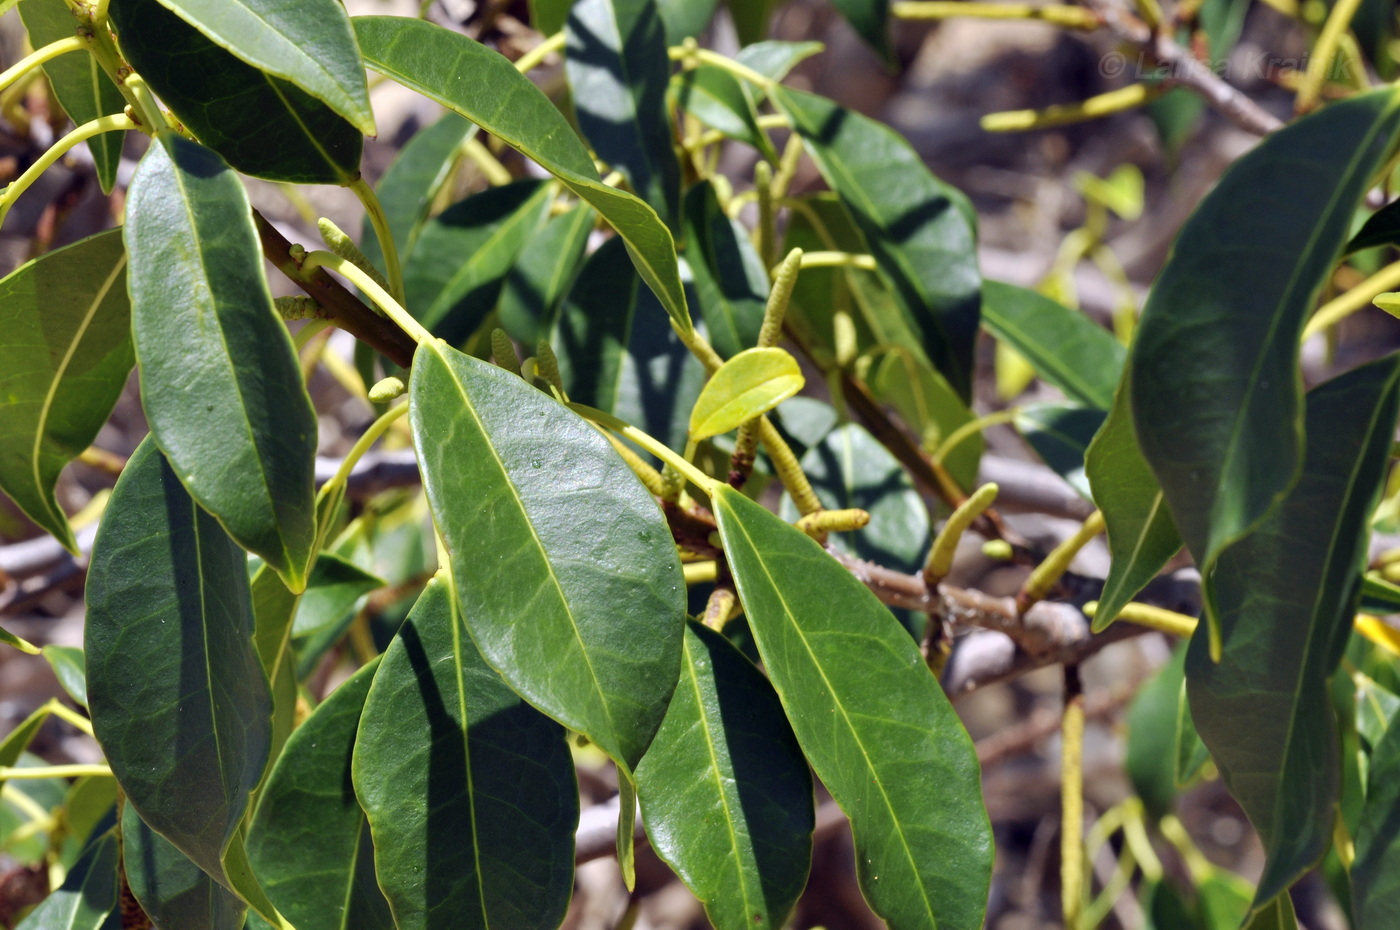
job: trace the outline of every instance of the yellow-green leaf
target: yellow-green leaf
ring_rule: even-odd
[[[698,441],[733,430],[746,421],[762,415],[799,391],[806,382],[796,361],[787,351],[776,348],[756,348],[743,351],[724,364],[704,387],[692,411],[690,429],[692,439]]]

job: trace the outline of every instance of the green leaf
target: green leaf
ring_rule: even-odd
[[[712,497],[723,545],[759,651],[799,742],[813,769],[851,820],[859,883],[876,914],[898,930],[914,927],[971,930],[982,925],[993,854],[990,828],[982,802],[978,767],[972,743],[913,642],[872,594],[806,534],[724,485]]]
[[[823,44],[814,41],[796,42],[769,40],[746,44],[734,58],[739,63],[775,81],[782,81],[798,63],[823,51]],[[746,0],[746,6],[761,7],[761,0]]]
[[[719,0],[655,0],[656,7],[665,27],[665,41],[668,46],[680,45],[685,39],[698,37],[706,28],[714,16]]]
[[[1093,631],[1102,631],[1182,547],[1181,539],[1163,493],[1140,450],[1132,418],[1131,379],[1124,377],[1107,419],[1086,453],[1085,467],[1093,498],[1104,516],[1111,559],[1110,568],[1093,621]]]
[[[769,20],[777,0],[724,0],[735,23],[740,43],[744,45],[757,42],[765,37],[768,31]]]
[[[1254,901],[1256,910],[1281,893],[1320,858],[1330,844],[1340,781],[1337,729],[1326,688],[1350,634],[1369,528],[1367,523],[1378,496],[1399,408],[1400,358],[1391,358],[1344,374],[1309,393],[1306,406],[1307,447],[1302,475],[1293,489],[1255,531],[1221,555],[1215,580],[1222,640],[1220,662],[1212,662],[1204,627],[1192,638],[1186,669],[1192,716],[1229,789],[1249,817],[1263,841],[1267,859]]]
[[[704,904],[711,923],[719,928],[782,927],[807,881],[814,823],[812,785],[807,765],[771,686],[751,663],[721,635],[691,621],[685,633],[681,679],[653,745],[637,769],[638,793],[651,845]]]
[[[828,184],[838,194],[867,241],[868,247],[906,314],[921,335],[924,351],[965,401],[970,396],[974,345],[978,329],[981,283],[975,255],[975,233],[964,196],[935,178],[905,139],[889,128],[823,98],[781,87],[772,88],[773,103],[789,117]]]
[[[1400,612],[1400,587],[1381,578],[1369,573],[1363,577],[1361,592],[1361,609],[1375,613],[1386,614]]]
[[[760,127],[753,97],[738,80],[728,72],[714,65],[702,64],[694,68],[681,72],[672,79],[677,88],[677,96],[680,107],[704,123],[732,138],[746,143],[758,149],[765,159],[777,163],[779,155],[768,135]]]
[[[107,924],[109,916],[117,906],[119,897],[119,845],[114,832],[109,832],[92,844],[66,876],[61,886],[36,906],[18,926],[16,930],[94,930]]]
[[[144,912],[160,927],[211,930],[242,930],[247,907],[244,902],[220,885],[176,847],[142,821],[134,806],[128,804],[122,809],[121,826],[125,873],[132,892]]]
[[[368,66],[460,113],[545,168],[602,215],[624,239],[637,270],[655,292],[678,327],[688,333],[692,328],[671,234],[654,210],[634,196],[601,184],[585,147],[550,100],[505,58],[466,37],[421,20],[391,17],[357,17],[353,21]]]
[[[566,25],[567,47],[565,65],[578,125],[600,159],[625,176],[633,190],[653,208],[672,230],[677,229],[680,198],[680,166],[676,158],[665,98],[671,69],[665,31],[656,0],[574,0]],[[693,7],[699,0],[686,0]]]
[[[1374,247],[1400,244],[1400,200],[1386,205],[1369,217],[1363,226],[1347,244],[1343,250],[1344,254],[1350,254]]]
[[[215,43],[259,71],[292,84],[321,101],[368,136],[377,134],[364,70],[345,8],[335,0],[300,0],[291,6],[274,0],[161,0],[162,4]]]
[[[707,382],[695,404],[690,417],[690,435],[693,440],[698,441],[738,428],[741,424],[762,415],[799,391],[806,382],[795,359],[785,350],[776,347],[747,349],[725,362]]]
[[[1128,729],[1124,767],[1134,790],[1143,802],[1149,822],[1154,823],[1173,811],[1177,792],[1175,777],[1176,737],[1179,698],[1184,684],[1184,666],[1186,649],[1184,645],[1175,650],[1170,660],[1139,688],[1127,710],[1126,721]]]
[[[269,745],[269,762],[276,760],[295,726],[298,697],[295,662],[290,649],[290,636],[292,620],[300,598],[289,590],[278,575],[264,563],[252,573],[250,581],[250,598],[254,615],[254,645],[270,687],[272,706],[271,735]],[[327,558],[323,556],[317,560],[317,570]]]
[[[1091,442],[1104,423],[1106,415],[1102,409],[1082,407],[1077,404],[1044,403],[1028,405],[1020,409],[1015,418],[1015,425],[1043,462],[1086,499],[1092,500],[1092,494],[1086,472],[1086,454]]]
[[[1400,727],[1391,726],[1372,751],[1366,801],[1356,841],[1356,856],[1351,872],[1353,895],[1352,904],[1356,930],[1371,930],[1395,926],[1400,919],[1400,834],[1394,827],[1400,816]]]
[[[1218,868],[1213,870],[1203,878],[1197,880],[1197,891],[1198,905],[1205,930],[1238,930],[1248,914],[1253,894],[1253,887],[1234,873]]]
[[[91,53],[84,50],[68,53],[46,62],[42,67],[63,109],[78,127],[102,116],[122,113],[127,101]],[[64,0],[24,0],[18,7],[32,47],[36,49],[78,34],[79,22]],[[125,132],[107,132],[88,139],[87,144],[93,158],[103,194],[110,194],[115,184]]]
[[[561,31],[564,27],[573,0],[529,0],[531,22],[535,29],[545,36],[551,36]]]
[[[1357,204],[1391,152],[1400,124],[1400,93],[1389,88],[1340,101],[1284,127],[1234,164],[1183,227],[1171,256],[1149,295],[1132,351],[1132,402],[1139,443],[1159,480],[1176,524],[1202,573],[1211,637],[1219,636],[1213,570],[1226,547],[1248,534],[1288,491],[1298,475],[1302,454],[1299,335],[1336,260]]]
[[[630,774],[653,737],[678,678],[685,602],[678,558],[656,502],[595,428],[516,376],[440,345],[423,343],[416,354],[410,387],[412,423],[428,500],[451,560],[461,610],[483,655],[527,701],[568,727],[585,735]]]
[[[399,930],[427,928],[556,927],[563,919],[573,885],[573,831],[577,816],[577,788],[563,730],[523,702],[481,658],[454,608],[450,582],[440,576],[428,585],[384,656],[364,704],[352,764],[355,791],[364,807],[373,837],[377,875]]]
[[[287,330],[272,307],[246,193],[236,175],[211,151],[168,132],[157,139],[142,159],[130,187],[125,238],[132,261],[129,275],[133,337],[140,369],[143,406],[157,442],[192,495],[242,545],[263,558],[296,592],[303,588],[315,541],[314,460],[317,438],[316,420]]]
[[[383,578],[361,569],[343,557],[330,553],[322,553],[318,558],[305,591],[297,605],[295,619],[290,632],[296,637],[305,636],[339,619],[350,610],[361,596],[385,586],[387,582]]]
[[[403,146],[378,183],[376,192],[398,252],[402,256],[409,255],[433,201],[450,176],[465,143],[476,136],[477,126],[450,110],[431,125],[418,132]],[[367,216],[362,223],[361,250],[382,271],[386,271],[380,243],[370,220]]]
[[[50,711],[45,706],[34,711],[0,741],[0,767],[12,767],[19,764],[27,748],[50,715]]]
[[[253,627],[245,554],[208,514],[197,507],[153,442],[148,439],[133,454],[115,487],[94,544],[87,584],[86,656],[89,704],[96,735],[128,799],[145,820],[212,876],[222,878],[221,858],[239,825],[268,758],[271,706],[268,686],[252,641]],[[132,688],[133,670],[140,670],[142,687]]]
[[[55,645],[43,646],[42,654],[51,667],[60,684],[71,698],[81,707],[87,707],[85,659],[83,650],[78,647]]]
[[[525,245],[505,279],[497,307],[498,324],[513,338],[527,346],[534,347],[540,339],[547,338],[559,313],[560,306],[582,263],[585,249],[596,222],[596,213],[584,204],[552,218]]]
[[[268,898],[297,930],[344,930],[348,928],[394,927],[388,905],[375,880],[373,850],[365,817],[351,785],[351,760],[364,703],[380,659],[376,658],[336,689],[293,733],[264,785],[246,843],[249,862],[261,878]],[[397,719],[389,726],[402,727],[409,722]]]
[[[431,331],[454,346],[464,342],[494,309],[504,281],[528,241],[535,236],[546,218],[553,196],[552,185],[540,180],[526,180],[484,190],[453,205],[424,225],[404,266],[404,283],[408,309]]]
[[[1356,728],[1365,748],[1372,752],[1378,747],[1391,722],[1400,708],[1400,697],[1380,685],[1373,679],[1357,671],[1353,676],[1356,684]]]
[[[1144,878],[1140,897],[1145,917],[1144,930],[1190,930],[1201,927],[1184,897],[1169,880],[1163,879],[1152,880]]]
[[[958,429],[975,419],[972,412],[922,354],[905,345],[892,346],[872,371],[866,374],[869,386],[879,399],[892,406],[920,439],[923,449],[931,452]],[[976,487],[979,465],[985,443],[980,433],[963,440],[947,453],[942,463],[961,488]]]
[[[125,280],[127,258],[119,230],[109,230],[27,262],[0,281],[0,327],[7,335],[0,343],[0,487],[33,520],[76,554],[78,548],[66,516],[54,498],[54,486],[63,467],[90,445],[110,413],[128,377],[134,360],[130,339],[130,311]]]
[[[894,64],[894,57],[889,38],[889,0],[831,0],[831,2],[861,37],[881,58],[888,65]]]
[[[1037,292],[1001,282],[985,281],[982,290],[982,320],[988,330],[1027,359],[1041,378],[1063,391],[1069,399],[1102,410],[1110,409],[1124,364],[1126,350],[1108,331],[1085,316]]]
[[[66,793],[62,806],[64,825],[61,847],[58,851],[58,858],[65,868],[71,868],[81,856],[93,838],[117,824],[116,805],[119,789],[116,780],[108,775],[83,776],[75,781]]]
[[[628,262],[621,244],[611,239],[587,259],[566,299],[551,339],[566,391],[572,400],[612,413],[675,448],[683,448],[688,434],[688,416],[705,380],[705,369],[687,350],[660,311],[653,293],[639,287],[639,278]]]
[[[1242,926],[1241,930],[1297,930],[1298,924],[1291,899],[1287,893],[1282,892],[1273,899],[1254,910],[1246,923]]]
[[[694,283],[696,299],[712,345],[726,359],[756,344],[763,319],[769,286],[768,274],[742,226],[724,214],[712,183],[702,182],[692,186],[685,196],[683,206],[686,224],[684,255]]]
[[[1195,727],[1191,713],[1188,693],[1184,680],[1177,695],[1177,710],[1175,722],[1175,742],[1174,781],[1178,788],[1188,787],[1195,782],[1210,759],[1210,754]]]
[[[40,648],[8,631],[0,627],[0,644],[8,645],[22,652],[33,655],[40,654],[41,650]]]
[[[290,83],[247,64],[200,33],[156,0],[115,0],[108,9],[125,57],[184,125],[239,172],[267,179],[297,183],[347,184],[358,178],[363,137],[360,131],[320,101]]]

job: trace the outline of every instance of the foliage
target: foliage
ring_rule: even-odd
[[[975,749],[941,686],[948,623],[1009,631],[1030,667],[1066,664],[1066,811],[1075,810],[1078,663],[1114,637],[1162,629],[1191,639],[1132,706],[1127,767],[1138,795],[1088,838],[1066,813],[1065,920],[1092,927],[1113,898],[1089,900],[1079,869],[1118,828],[1149,919],[1161,926],[1294,926],[1288,889],[1327,855],[1356,927],[1387,927],[1397,912],[1397,698],[1371,676],[1400,637],[1357,609],[1394,612],[1400,590],[1366,566],[1371,521],[1398,506],[1385,480],[1400,401],[1400,355],[1386,355],[1304,390],[1299,345],[1345,251],[1396,245],[1393,212],[1380,211],[1348,247],[1368,191],[1388,179],[1400,139],[1400,90],[1351,92],[1276,130],[1233,165],[1184,226],[1129,341],[1049,294],[980,278],[973,208],[890,127],[783,81],[814,45],[761,40],[774,3],[728,3],[745,46],[733,59],[696,45],[719,4],[648,0],[533,0],[534,25],[548,38],[518,67],[490,46],[422,18],[349,17],[335,0],[20,0],[35,56],[5,80],[41,67],[78,129],[0,196],[0,217],[55,157],[89,137],[103,188],[115,185],[123,132],[150,136],[127,193],[124,225],[33,258],[0,281],[0,489],[71,552],[81,547],[54,493],[61,469],[91,447],[134,367],[150,434],[122,468],[90,549],[85,650],[44,650],[87,717],[55,702],[0,742],[0,785],[52,821],[49,849],[7,846],[59,879],[24,927],[125,926],[122,910],[139,906],[162,928],[557,927],[575,885],[576,759],[596,750],[611,761],[619,790],[616,857],[632,883],[637,803],[650,844],[723,929],[785,925],[808,882],[817,780],[850,820],[859,884],[872,911],[894,928],[974,929],[984,922],[994,851]],[[972,414],[980,338],[1013,352],[1064,400],[1007,413],[1039,456],[1099,508],[1067,544],[1046,553],[1011,531],[974,481],[985,419]],[[355,334],[376,419],[330,479],[316,482],[317,425],[302,351],[328,325]],[[1180,785],[1217,771],[1262,838],[1268,862],[1256,889],[1204,861],[1171,813]],[[250,205],[240,176],[349,187],[367,209],[362,247],[323,221],[324,250],[290,246]],[[406,145],[375,191],[359,175],[364,136],[375,131],[366,70],[399,82],[449,110]],[[1085,605],[1064,579],[1071,556],[1106,525],[1112,562],[1090,633],[1046,645],[1034,608],[1045,597]],[[941,576],[969,526],[1033,570],[1014,603],[955,589]],[[1101,245],[1106,216],[1141,212],[1141,178],[1085,179],[1090,216],[1064,253],[1116,267]],[[357,463],[380,438],[414,448],[423,491],[349,495]],[[1202,622],[1134,601],[1185,544],[1204,576]],[[50,713],[95,734],[106,765],[48,768],[24,752]],[[879,55],[893,61],[889,19],[939,5],[842,0],[833,4]],[[562,108],[524,73],[559,53],[571,102]],[[446,205],[461,161],[475,161],[498,183]],[[715,174],[717,145],[751,148],[753,178]],[[1208,0],[1201,15],[1213,42],[1232,43],[1239,21]],[[313,301],[273,300],[263,257]],[[1189,868],[1189,888],[1166,875],[1154,850],[1173,844]],[[402,609],[376,628],[359,599],[390,594]],[[318,666],[350,656],[354,674],[327,694]],[[792,190],[803,157],[830,190]],[[1048,7],[1043,18],[1084,25],[1081,8]],[[833,403],[790,398],[819,380]],[[543,170],[518,178],[496,156]],[[781,518],[757,500],[781,489]]]

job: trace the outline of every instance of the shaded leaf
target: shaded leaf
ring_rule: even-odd
[[[638,794],[651,845],[705,905],[711,923],[720,928],[781,927],[805,885],[810,865],[814,820],[812,785],[807,765],[771,686],[751,663],[721,635],[691,621],[685,633],[681,678],[657,737],[637,770]]]
[[[243,901],[220,885],[176,847],[142,821],[133,805],[124,805],[121,821],[124,869],[130,888],[141,908],[158,927],[173,930],[239,930],[243,927],[247,906]]]
[[[656,293],[670,316],[684,332],[692,327],[681,282],[671,233],[653,210],[635,196],[603,185],[584,146],[549,99],[505,58],[466,37],[420,20],[391,17],[357,17],[353,22],[368,66],[460,113],[541,165],[600,213],[624,239],[640,275]]]
[[[1396,713],[1400,710],[1400,697],[1380,685],[1374,680],[1358,672],[1353,676],[1356,680],[1356,728],[1365,748],[1373,752],[1380,743]]]
[[[304,636],[338,619],[351,609],[361,596],[387,585],[385,580],[361,569],[346,559],[333,553],[322,553],[318,558],[305,591],[297,606],[291,634],[296,637]]]
[[[1306,408],[1307,453],[1299,482],[1258,529],[1222,554],[1215,582],[1223,647],[1220,662],[1212,662],[1204,628],[1192,638],[1186,669],[1192,717],[1221,772],[1225,784],[1248,815],[1264,843],[1267,859],[1255,898],[1256,911],[1314,865],[1330,845],[1340,781],[1338,735],[1326,688],[1349,638],[1369,528],[1367,523],[1378,496],[1396,422],[1400,359],[1391,358],[1344,374],[1309,393]]]
[[[740,43],[744,45],[759,41],[767,34],[769,21],[776,0],[725,0],[727,6],[735,23]]]
[[[1353,897],[1352,907],[1356,930],[1375,930],[1395,926],[1400,919],[1400,727],[1391,726],[1375,746],[1371,756],[1366,802],[1356,838],[1356,855],[1351,872]]]
[[[161,0],[169,8],[215,43],[259,71],[291,83],[324,103],[366,135],[377,134],[365,74],[345,8],[335,0],[299,0],[293,6],[273,0]]]
[[[565,65],[578,125],[600,159],[625,176],[633,190],[646,201],[673,230],[677,229],[680,198],[680,168],[675,153],[666,101],[666,92],[671,68],[667,50],[667,37],[657,0],[574,0],[566,24],[567,46]],[[683,0],[692,10],[703,5],[701,0]]]
[[[973,420],[973,413],[921,354],[909,350],[908,346],[899,346],[891,349],[867,376],[869,385],[878,398],[894,407],[905,422],[918,436],[925,451],[932,452],[955,431]],[[975,487],[984,441],[980,433],[959,442],[944,458],[942,464],[961,488]]]
[[[577,791],[563,729],[524,703],[481,658],[454,608],[450,584],[441,575],[427,587],[383,657],[363,707],[352,765],[355,791],[363,804],[373,836],[376,873],[399,930],[421,928],[554,927],[563,919],[573,884],[573,830],[577,815]]]
[[[118,34],[123,55],[187,129],[240,172],[275,181],[346,184],[358,178],[363,136],[360,130],[317,99],[290,82],[249,65],[202,34],[157,0],[116,0],[109,5],[110,19]]]
[[[119,893],[119,844],[114,833],[110,832],[93,843],[68,873],[61,886],[36,906],[18,926],[16,930],[94,930],[105,925],[109,916],[117,906]]]
[[[704,369],[681,342],[658,307],[655,295],[641,287],[620,243],[612,239],[587,258],[567,296],[551,338],[565,388],[572,400],[612,413],[671,446],[682,449],[687,437],[689,413],[705,380]]]
[[[524,246],[504,281],[497,309],[499,325],[514,339],[531,348],[547,337],[557,318],[560,306],[580,267],[597,215],[589,206],[581,205],[563,214],[552,217]]]
[[[859,882],[874,911],[895,928],[919,927],[970,930],[982,924],[992,860],[991,831],[981,799],[979,772],[973,745],[913,642],[874,595],[806,535],[727,486],[717,488],[712,499],[726,553],[759,651],[799,742],[813,769],[851,820]]]
[[[776,348],[747,349],[725,362],[706,383],[692,411],[690,419],[690,435],[697,441],[736,429],[741,424],[762,415],[799,391],[806,382],[795,359],[785,350]]]
[[[1093,622],[1094,632],[1103,630],[1181,548],[1182,542],[1160,487],[1139,448],[1131,413],[1131,379],[1124,376],[1105,423],[1089,447],[1084,464],[1094,500],[1104,515],[1111,563]]]
[[[80,706],[87,707],[85,659],[83,650],[78,647],[55,645],[48,645],[42,648],[42,654],[53,670],[56,678],[69,696]]]
[[[545,221],[553,195],[551,184],[536,180],[526,180],[488,189],[455,204],[424,224],[404,265],[404,283],[408,309],[435,335],[454,345],[464,342],[494,309],[504,281],[524,247]]]
[[[775,81],[781,81],[798,63],[823,51],[821,42],[810,41],[800,42],[770,40],[748,43],[735,55],[735,61]],[[756,8],[761,6],[761,0],[754,0],[745,4]]]
[[[888,65],[895,63],[889,39],[889,0],[831,0],[832,5],[837,8],[861,37],[880,57]]]
[[[75,553],[78,549],[66,516],[54,498],[54,486],[63,467],[90,445],[115,404],[133,365],[130,331],[130,310],[125,279],[127,258],[119,230],[109,230],[27,262],[0,281],[0,326],[7,335],[0,343],[0,487],[33,520]]]
[[[685,39],[698,37],[707,27],[712,19],[718,6],[719,0],[655,0],[657,9],[665,27],[665,41],[668,46],[680,45]]]
[[[767,272],[742,226],[724,214],[712,184],[703,181],[690,188],[683,201],[686,226],[684,254],[694,282],[696,298],[712,346],[726,359],[756,344],[764,313],[769,285]]]
[[[1400,612],[1400,587],[1381,578],[1368,573],[1362,578],[1361,599],[1360,609],[1382,614]]]
[[[1173,652],[1171,659],[1139,688],[1127,710],[1126,719],[1128,730],[1126,742],[1125,769],[1134,790],[1143,802],[1149,822],[1154,823],[1173,811],[1177,790],[1175,775],[1176,733],[1179,700],[1184,683],[1185,648],[1184,644]],[[1169,925],[1164,925],[1161,930],[1169,930]]]
[[[127,101],[91,53],[83,50],[68,53],[45,63],[43,69],[60,104],[75,124],[79,126],[103,116],[122,113]],[[32,47],[37,49],[78,33],[79,23],[64,0],[22,0],[19,10]],[[115,184],[125,132],[106,132],[87,140],[103,194],[110,194]]]
[[[653,738],[679,674],[684,598],[678,559],[657,503],[594,427],[512,374],[439,345],[423,343],[416,354],[411,383],[411,417],[429,502],[449,555],[462,613],[482,654],[527,701],[570,728],[586,735],[629,774]]]
[[[210,150],[169,133],[160,136],[142,159],[130,188],[125,238],[132,261],[129,276],[133,337],[141,375],[142,401],[152,432],[191,494],[241,544],[264,559],[295,591],[303,588],[315,541],[314,460],[317,438],[316,419],[287,330],[273,309],[246,194],[236,175]]]
[[[246,843],[249,862],[262,880],[268,898],[297,930],[340,930],[394,926],[387,902],[376,883],[373,851],[366,820],[352,786],[351,760],[364,702],[380,660],[376,657],[328,696],[292,735],[264,785]],[[392,723],[395,728],[407,725],[406,719]]]
[[[677,96],[680,107],[704,123],[732,138],[756,147],[767,160],[777,163],[779,156],[768,136],[759,125],[753,96],[731,73],[712,65],[703,64],[682,72],[673,79],[678,89]]]
[[[551,36],[563,29],[573,0],[529,0],[529,6],[531,17],[531,22],[535,29],[545,36]]]
[[[240,822],[267,760],[271,710],[268,686],[252,641],[253,627],[245,554],[208,514],[197,507],[150,438],[135,451],[114,488],[94,545],[88,577],[85,645],[89,702],[95,733],[124,792],[146,821],[215,878],[223,877],[221,859]],[[142,688],[131,687],[133,670],[141,670]]]
[[[1158,479],[1177,525],[1204,578],[1211,637],[1219,636],[1213,568],[1226,547],[1245,536],[1284,496],[1298,476],[1302,455],[1302,387],[1298,369],[1299,335],[1340,251],[1356,206],[1390,153],[1400,125],[1400,94],[1390,89],[1355,96],[1324,108],[1272,134],[1232,166],[1183,227],[1170,258],[1148,298],[1132,350],[1132,403],[1139,444]]]
[[[971,212],[962,195],[933,176],[905,139],[890,128],[816,96],[776,86],[770,91],[774,104],[789,117],[828,184],[837,193],[855,221],[901,306],[921,336],[923,349],[964,400],[970,396],[974,344],[979,321],[980,289]]]
[[[1092,321],[1087,316],[1035,291],[1000,282],[986,281],[982,287],[982,320],[993,335],[1010,345],[1031,363],[1040,377],[1064,392],[1069,399],[1102,410],[1110,409],[1127,352],[1110,332]]]
[[[1101,409],[1083,407],[1076,404],[1058,404],[1048,403],[1028,405],[1020,409],[1015,420],[1016,427],[1043,461],[1081,495],[1092,501],[1092,493],[1086,473],[1086,456],[1088,448],[1105,421],[1105,412]]]
[[[1362,227],[1343,249],[1344,254],[1350,254],[1374,247],[1400,244],[1400,200],[1386,205],[1369,217]]]

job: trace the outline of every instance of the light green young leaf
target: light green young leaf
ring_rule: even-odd
[[[704,904],[712,924],[719,928],[782,927],[806,882],[810,863],[814,816],[810,773],[773,689],[751,663],[719,634],[691,621],[686,628],[681,679],[653,745],[637,769],[638,793],[651,845]]]
[[[1308,394],[1306,408],[1307,449],[1299,482],[1253,533],[1221,554],[1216,579],[1222,646],[1219,662],[1212,661],[1205,627],[1192,638],[1186,669],[1192,717],[1225,782],[1261,836],[1267,856],[1253,906],[1258,911],[1316,863],[1330,845],[1341,777],[1336,721],[1328,696],[1328,678],[1337,667],[1350,635],[1369,529],[1367,523],[1379,492],[1400,405],[1400,358],[1392,356],[1329,381]]]
[[[126,280],[127,257],[120,230],[109,230],[27,262],[0,281],[0,327],[7,335],[0,343],[0,488],[33,520],[76,554],[78,548],[66,516],[54,497],[54,486],[63,467],[90,445],[115,404],[133,365]]]
[[[114,489],[94,545],[88,577],[85,650],[89,704],[95,733],[128,800],[148,823],[217,880],[224,881],[222,855],[235,836],[269,755],[271,698],[253,641],[254,630],[245,554],[190,496],[149,437],[133,454]],[[133,669],[142,670],[142,688],[131,688]]]
[[[585,147],[550,100],[505,58],[464,36],[420,20],[391,17],[357,17],[352,21],[368,66],[460,113],[541,165],[600,213],[625,240],[635,266],[681,330],[689,333],[692,327],[679,272],[673,237],[656,212],[636,197],[602,184]]]
[[[693,440],[698,441],[738,428],[741,424],[764,414],[801,390],[805,380],[795,359],[785,350],[773,347],[747,349],[727,361],[707,382],[693,408],[690,420],[690,435]]]
[[[859,884],[876,914],[895,928],[973,930],[982,926],[993,854],[991,832],[981,797],[979,770],[971,741],[911,638],[867,588],[801,531],[724,485],[712,497],[724,549],[763,662],[809,763],[851,820]]]
[[[1231,544],[1245,537],[1278,503],[1297,479],[1302,459],[1302,385],[1298,367],[1300,333],[1344,243],[1356,206],[1392,152],[1400,126],[1400,91],[1388,88],[1337,101],[1269,136],[1230,168],[1181,230],[1171,256],[1148,297],[1132,354],[1132,405],[1139,444],[1159,481],[1175,520],[1203,575],[1210,634],[1218,639],[1220,623],[1214,586],[1216,562]]]
[[[159,137],[143,157],[130,187],[125,235],[131,266],[132,331],[141,376],[142,402],[154,436],[193,497],[218,520],[239,543],[263,558],[297,592],[304,587],[315,541],[314,460],[317,438],[316,419],[288,333],[273,308],[246,193],[236,175],[213,152],[168,132]]]
[[[455,608],[450,583],[441,575],[427,586],[381,661],[360,715],[351,768],[355,789],[372,831],[377,875],[398,930],[485,930],[496,927],[545,928],[560,925],[573,887],[573,831],[577,818],[577,788],[563,730],[523,702],[482,659]],[[359,814],[351,800],[337,817],[345,821]],[[335,742],[338,754],[349,748],[344,736]],[[344,764],[325,767],[344,778]],[[361,915],[352,903],[347,916]]]
[[[531,704],[575,731],[583,733],[630,775],[660,724],[679,673],[685,595],[678,560],[658,504],[595,428],[516,376],[439,344],[423,343],[415,355],[410,387],[412,423],[428,500],[450,558],[461,613],[485,659]]]

